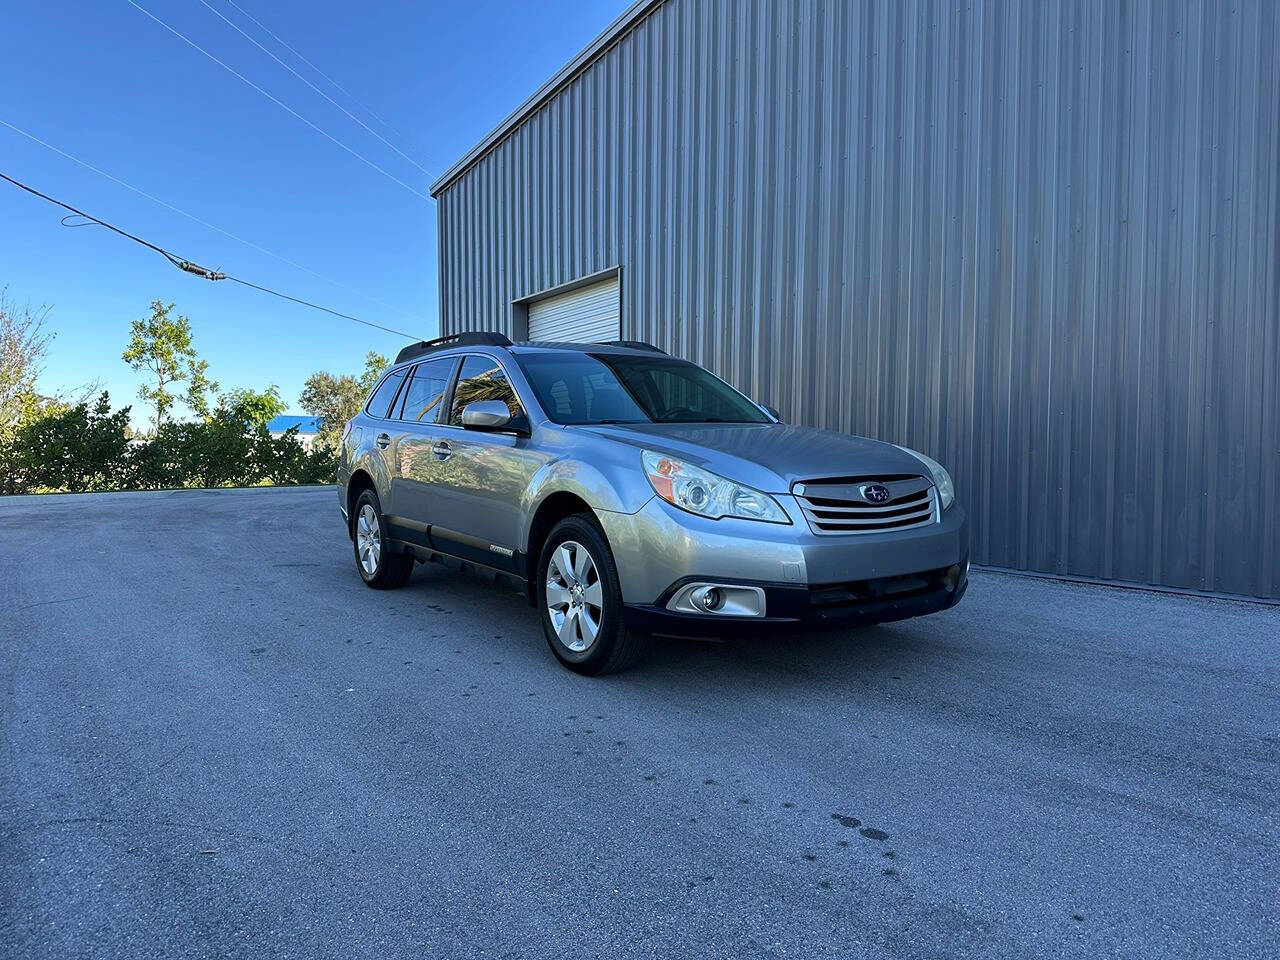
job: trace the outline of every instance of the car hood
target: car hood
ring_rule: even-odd
[[[579,429],[640,448],[670,454],[731,479],[770,493],[788,493],[794,482],[826,478],[901,475],[929,476],[924,464],[915,457],[886,442],[795,425],[742,423],[738,424],[639,424],[586,426]]]

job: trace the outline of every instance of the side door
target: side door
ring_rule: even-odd
[[[402,436],[396,447],[396,462],[393,466],[393,515],[390,520],[398,538],[428,546],[430,489],[441,462],[432,450],[440,443],[446,395],[458,363],[458,356],[423,360],[414,367],[392,410],[392,415],[398,420]]]
[[[456,380],[442,442],[433,452],[441,464],[431,488],[431,540],[441,550],[501,569],[520,571],[519,558],[514,554],[520,535],[522,498],[533,476],[552,456],[533,447],[528,416],[500,360],[486,355],[473,354],[465,356]],[[490,432],[463,428],[462,412],[468,403],[494,399],[506,403],[513,416],[512,429]]]

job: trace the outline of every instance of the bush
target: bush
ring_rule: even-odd
[[[229,394],[202,421],[164,424],[151,438],[131,444],[127,438],[128,407],[112,415],[105,391],[90,408],[87,404],[61,409],[22,425],[10,441],[0,436],[0,492],[73,491],[300,484],[333,482],[337,462],[332,450],[319,446],[309,453],[298,439],[295,427],[280,437],[272,437],[265,424],[282,406],[272,390],[264,394],[242,391]]]
[[[215,411],[207,422],[201,423],[184,423],[176,425],[180,471],[186,484],[202,487],[237,486],[252,485],[260,482],[254,456],[254,443],[244,424],[231,421],[223,411]]]
[[[187,475],[184,471],[184,457],[180,448],[181,440],[173,424],[167,424],[149,440],[138,442],[129,452],[126,489],[156,489],[180,487],[187,485]]]
[[[86,402],[28,422],[19,427],[14,443],[13,462],[16,484],[24,489],[39,488],[76,492],[120,488],[128,476],[128,444],[126,432],[129,418],[129,407],[111,414],[108,394],[104,390],[91,409]]]
[[[0,495],[10,495],[25,492],[26,488],[26,482],[18,463],[18,452],[16,430],[8,430],[0,429]]]
[[[336,454],[318,442],[309,452],[297,438],[297,428],[291,428],[278,438],[272,437],[264,426],[258,426],[253,435],[255,461],[261,481],[280,485],[328,483],[335,480],[337,464]]]

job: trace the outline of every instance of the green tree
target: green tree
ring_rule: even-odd
[[[372,391],[382,373],[387,369],[389,362],[385,356],[374,351],[370,351],[366,354],[364,371],[358,379],[361,389],[366,396]]]
[[[117,489],[126,481],[129,465],[128,441],[125,433],[129,420],[130,408],[126,407],[112,414],[107,391],[103,391],[92,406],[82,403],[26,423],[19,429],[16,445],[16,464],[28,487],[77,492],[89,490]]]
[[[288,408],[280,396],[278,388],[272,384],[267,390],[260,392],[245,388],[234,389],[219,397],[218,402],[218,410],[243,423],[247,429],[264,426],[275,417],[283,413]]]
[[[316,440],[316,445],[332,452],[337,448],[343,426],[360,411],[363,403],[388,364],[386,357],[375,352],[366,354],[364,371],[358,375],[336,375],[323,371],[312,374],[306,381],[298,403],[304,411],[320,420],[320,428]]]
[[[169,417],[177,398],[174,389],[185,383],[185,403],[197,416],[206,417],[210,414],[209,398],[217,393],[218,385],[207,377],[208,363],[199,358],[194,347],[189,318],[182,316],[169,316],[175,305],[156,300],[151,303],[152,316],[132,322],[130,342],[121,356],[134,371],[146,370],[153,376],[155,384],[144,384],[139,390],[139,397],[154,407],[153,428],[157,433]]]

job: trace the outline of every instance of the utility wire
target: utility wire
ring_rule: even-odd
[[[200,3],[274,60],[379,140],[429,177],[435,177],[433,173],[375,130],[337,101],[326,93],[253,37],[206,0],[200,0]]]
[[[123,229],[74,207],[0,171],[0,178],[37,197],[55,205],[158,253],[179,269],[212,281],[229,280],[256,290],[354,322],[413,340],[422,338],[337,311],[228,274],[203,267]]]
[[[407,141],[407,137],[387,121],[353,95],[333,78],[323,71],[314,63],[242,7],[234,0],[226,0],[229,4],[307,66],[383,126],[395,134],[402,140]]]
[[[370,167],[425,201],[431,202],[431,198],[369,159],[326,131],[211,53],[173,27],[144,8],[134,0],[125,0],[129,4],[179,38],[255,90]]]
[[[310,275],[385,308],[399,313],[417,322],[425,322],[423,318],[314,270],[196,216],[121,179],[0,118],[0,124],[57,154],[153,202],[194,222]]]
[[[124,230],[81,211],[1,172],[0,177],[23,190],[49,202],[53,203],[88,221],[98,224],[124,237],[142,245],[160,254],[179,268],[204,275],[209,279],[224,279],[222,277],[189,261],[182,259],[160,247]]]

